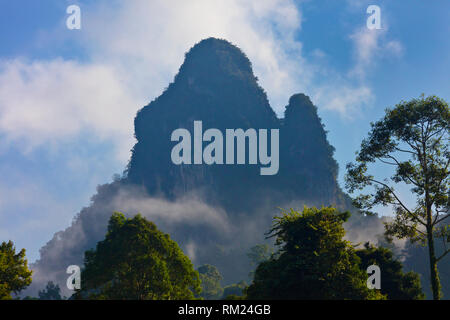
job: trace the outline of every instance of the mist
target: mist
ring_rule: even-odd
[[[285,203],[277,208],[270,205],[270,201],[262,201],[261,205],[252,212],[226,212],[223,208],[209,204],[203,199],[201,191],[188,193],[173,200],[168,200],[162,196],[149,196],[143,187],[128,184],[123,179],[111,183],[98,186],[96,194],[92,197],[90,206],[83,208],[74,218],[71,225],[63,231],[56,232],[51,240],[40,249],[40,259],[31,265],[33,272],[33,282],[20,296],[37,296],[38,291],[44,289],[49,280],[60,285],[62,295],[69,297],[73,292],[67,289],[66,282],[69,275],[65,272],[69,265],[83,266],[84,251],[95,248],[96,243],[104,239],[108,221],[113,212],[118,211],[123,213],[128,217],[132,217],[138,213],[156,224],[159,229],[171,236],[188,256],[196,267],[206,263],[215,265],[224,277],[224,284],[236,283],[241,280],[250,281],[249,274],[252,268],[246,254],[253,245],[264,243],[273,244],[273,239],[267,239],[267,233],[270,229],[273,217],[280,214],[280,208],[301,210],[306,203],[302,201]],[[354,213],[345,225],[347,232],[346,238],[353,243],[362,245],[368,241],[375,245],[383,242],[383,221],[387,218],[363,217]],[[398,252],[401,252],[401,243],[398,243]]]

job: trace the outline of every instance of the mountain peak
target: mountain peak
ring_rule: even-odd
[[[289,100],[289,103],[285,111],[285,118],[295,117],[299,115],[316,118],[317,116],[317,109],[312,102],[308,96],[302,93],[298,93],[291,96]]]
[[[225,81],[224,77],[232,81],[240,80],[243,81],[257,82],[253,74],[251,63],[247,56],[237,47],[226,40],[214,38],[211,37],[203,40],[196,44],[186,53],[184,62],[180,69],[175,81],[187,82],[191,85],[193,81],[199,82],[199,81],[208,83],[215,80]]]
[[[308,96],[302,93],[299,93],[292,95],[289,100],[289,105],[313,105],[313,104]]]

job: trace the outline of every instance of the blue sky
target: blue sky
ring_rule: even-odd
[[[0,5],[0,173],[0,240],[12,239],[17,246],[26,248],[29,259],[33,261],[39,257],[38,250],[54,233],[67,227],[76,213],[88,203],[98,184],[109,182],[114,173],[121,173],[127,162],[133,142],[133,119],[136,111],[157,96],[173,78],[187,50],[201,39],[212,36],[228,39],[243,49],[252,61],[256,75],[267,92],[272,106],[280,116],[291,95],[300,91],[311,96],[329,133],[329,140],[336,148],[335,156],[341,166],[340,181],[346,163],[353,160],[355,152],[369,129],[369,123],[381,117],[385,108],[394,105],[403,99],[418,97],[421,93],[437,95],[450,102],[450,2],[446,0],[425,1],[421,0],[395,1],[372,0],[274,1],[180,1],[175,5],[166,1],[50,1],[2,0]],[[77,3],[81,9],[82,30],[67,30],[66,25],[66,7]],[[381,7],[381,30],[366,29],[367,8],[370,3]],[[383,168],[374,168],[381,175]],[[385,208],[381,213],[390,214]]]

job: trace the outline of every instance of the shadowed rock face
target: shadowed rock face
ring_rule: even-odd
[[[262,242],[279,207],[300,207],[304,205],[333,205],[347,209],[351,207],[347,197],[338,187],[336,180],[338,166],[333,158],[333,148],[329,144],[316,108],[307,96],[299,93],[291,97],[283,119],[278,119],[269,104],[265,92],[258,84],[249,60],[241,50],[224,40],[211,38],[202,41],[191,49],[174,80],[161,95],[138,112],[135,121],[135,134],[137,141],[123,179],[99,187],[90,206],[81,210],[69,228],[56,234],[41,250],[41,258],[33,265],[34,281],[27,294],[32,294],[45,287],[46,281],[52,280],[64,290],[67,277],[66,268],[72,264],[82,265],[84,251],[91,248],[105,236],[107,222],[113,211],[121,211],[130,217],[139,212],[157,224],[160,229],[170,234],[190,256],[196,265],[207,263],[216,265],[227,283],[245,280],[250,270],[249,262],[245,254],[251,246]],[[171,133],[177,128],[187,128],[192,134],[194,120],[202,120],[204,130],[215,127],[223,132],[227,129],[280,129],[279,173],[272,176],[260,176],[260,165],[174,165],[171,160],[171,150],[176,143],[170,141]]]
[[[162,95],[138,112],[135,121],[135,133],[138,141],[134,148],[128,169],[128,181],[133,184],[144,185],[150,194],[162,194],[167,197],[172,198],[197,190],[203,194],[206,201],[230,210],[242,209],[249,210],[261,203],[261,199],[271,198],[275,206],[282,202],[308,198],[312,202],[343,205],[346,200],[336,184],[337,165],[332,157],[334,149],[328,144],[325,133],[315,108],[307,96],[300,94],[292,96],[286,109],[285,120],[278,119],[269,104],[265,92],[258,84],[251,67],[251,63],[242,51],[225,40],[211,38],[202,41],[190,50],[174,81]],[[280,170],[276,176],[259,176],[259,165],[174,165],[170,159],[171,150],[175,143],[170,141],[170,135],[176,128],[185,128],[193,132],[193,120],[202,120],[204,130],[215,127],[220,130],[242,128],[269,129],[280,128]]]

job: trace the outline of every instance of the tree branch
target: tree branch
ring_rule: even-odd
[[[415,220],[421,224],[426,227],[426,223],[425,223],[421,220],[408,209],[401,201],[393,191],[387,184],[381,182],[374,179],[370,179],[370,177],[368,180],[378,184],[382,185],[389,190],[390,193],[395,197],[398,202],[398,203],[411,217],[411,218]]]
[[[447,214],[445,215],[440,219],[438,220],[433,224],[437,224],[450,217],[450,214]]]
[[[445,256],[450,252],[450,249],[448,249],[445,251],[444,252],[441,256],[436,259],[436,262],[438,262]]]
[[[416,155],[417,155],[417,152],[415,152],[407,150],[401,149],[397,147],[394,148],[394,149],[400,152],[410,153]]]
[[[413,180],[409,175],[405,174],[405,176],[411,183],[417,187],[422,188],[424,187],[418,183],[419,182]],[[396,162],[397,166],[401,167],[399,162],[396,158],[391,155],[386,156],[392,159]]]
[[[378,160],[383,163],[390,165],[394,165],[394,166],[398,164],[394,163],[393,163],[380,159],[382,158],[377,157]]]

